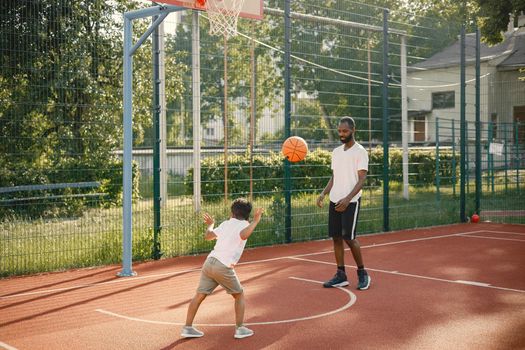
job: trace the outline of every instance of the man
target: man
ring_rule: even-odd
[[[355,130],[355,123],[352,117],[344,117],[339,121],[338,132],[342,145],[333,150],[331,163],[332,175],[325,188],[317,199],[317,206],[322,207],[325,195],[329,193],[330,204],[329,211],[329,235],[333,240],[335,258],[337,265],[337,271],[333,278],[322,285],[327,288],[345,286],[349,285],[345,270],[344,257],[344,241],[349,246],[357,267],[358,282],[357,289],[364,290],[369,288],[371,279],[364,267],[360,246],[356,236],[356,229],[361,200],[362,189],[366,179],[368,168],[368,153],[354,138]]]

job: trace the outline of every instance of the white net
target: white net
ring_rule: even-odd
[[[237,35],[237,25],[239,14],[243,6],[245,0],[206,0],[206,4],[205,6],[210,24],[210,34],[215,35],[223,35],[227,38]]]

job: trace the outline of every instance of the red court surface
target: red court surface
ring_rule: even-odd
[[[183,257],[133,265],[139,276],[127,278],[115,277],[121,267],[115,266],[0,280],[0,349],[265,349],[525,349],[525,226],[481,223],[456,225],[359,237],[366,266],[372,278],[371,289],[362,292],[355,289],[357,277],[350,252],[346,251],[347,272],[351,285],[343,288],[325,289],[320,283],[332,276],[335,270],[331,241],[327,240],[246,250],[236,270],[245,288],[246,298],[246,324],[256,332],[252,338],[233,339],[234,321],[233,299],[220,288],[203,302],[194,323],[206,334],[199,339],[184,339],[179,336],[189,302],[198,284],[200,267],[206,256]]]

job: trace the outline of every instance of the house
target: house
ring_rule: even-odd
[[[525,18],[524,14],[518,19],[518,28],[514,28],[512,18],[508,29],[504,36],[504,41],[492,47],[482,43],[480,49],[480,115],[482,123],[482,138],[511,139],[513,122],[522,122],[524,126],[519,128],[519,144],[525,143],[525,79]],[[436,143],[436,120],[439,119],[439,133],[440,141],[452,138],[452,127],[454,122],[456,140],[459,136],[460,104],[460,40],[427,59],[408,67],[407,79],[408,113],[410,136],[409,143]],[[465,47],[466,65],[466,118],[469,137],[473,139],[475,115],[475,56],[476,34],[467,34]]]

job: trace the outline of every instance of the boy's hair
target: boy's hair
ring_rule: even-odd
[[[339,123],[345,123],[351,128],[355,128],[355,122],[353,118],[349,116],[345,116],[341,118]]]
[[[231,206],[231,211],[233,215],[236,219],[244,220],[248,220],[249,218],[250,213],[252,209],[252,205],[247,199],[243,198],[239,198],[234,200]]]

